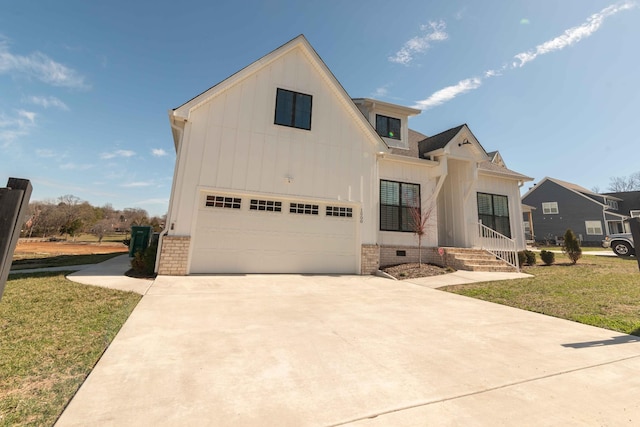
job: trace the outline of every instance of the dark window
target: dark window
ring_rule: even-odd
[[[394,139],[400,139],[401,123],[400,119],[394,118],[389,117],[381,115],[376,115],[376,127],[377,133],[381,136]]]
[[[282,202],[278,201],[266,200],[251,199],[250,204],[250,210],[266,211],[277,212],[281,212]]]
[[[227,208],[240,209],[241,205],[241,199],[237,198],[218,196],[208,195],[210,196],[206,196],[206,201],[205,205],[208,207],[218,207]]]
[[[318,211],[319,207],[318,205],[307,204],[297,203],[290,203],[290,213],[306,214],[313,215],[318,215]]]
[[[274,123],[280,125],[309,130],[311,129],[312,96],[283,89],[278,88],[277,91],[275,117]]]
[[[420,188],[419,184],[414,184],[380,180],[380,230],[387,231],[399,231],[412,232],[413,228],[412,209],[420,211]]]
[[[347,207],[326,206],[326,216],[345,217],[351,218],[352,216],[352,208],[348,207]]]
[[[508,202],[507,196],[482,193],[477,194],[479,220],[486,226],[503,235],[511,238]]]

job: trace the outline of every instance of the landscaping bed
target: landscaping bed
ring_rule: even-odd
[[[382,268],[381,270],[399,280],[410,279],[424,277],[435,276],[453,272],[454,270],[449,267],[445,268],[436,265],[423,263],[421,265],[417,263],[408,263]]]

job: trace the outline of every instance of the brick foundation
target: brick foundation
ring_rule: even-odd
[[[380,253],[380,247],[377,245],[363,244],[361,247],[361,274],[363,275],[374,274],[379,269]]]
[[[417,246],[380,246],[380,259],[379,266],[384,267],[407,263],[417,263],[419,260],[419,250]],[[422,262],[441,266],[446,265],[446,259],[438,255],[438,247],[422,247],[422,255],[421,253]],[[404,252],[404,255],[397,253]]]
[[[158,275],[164,275],[183,276],[187,275],[187,266],[190,241],[190,236],[164,236],[162,240],[162,244],[158,270]]]

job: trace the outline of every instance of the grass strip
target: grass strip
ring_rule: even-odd
[[[8,280],[3,298],[0,302],[0,426],[30,425],[52,425],[122,326],[140,299],[138,294],[78,284],[67,280],[64,272],[14,276]]]
[[[629,334],[640,335],[640,273],[635,259],[603,256],[590,256],[581,258],[575,266],[565,262],[548,266],[541,265],[523,268],[523,272],[534,275],[534,278],[441,287],[441,290],[574,321]]]

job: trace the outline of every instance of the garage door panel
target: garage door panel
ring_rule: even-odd
[[[189,273],[356,273],[358,264],[356,241],[356,223],[354,218],[325,217],[322,206],[318,215],[307,215],[284,212],[251,211],[247,209],[203,208],[198,212],[197,223],[193,238],[193,247]]]

